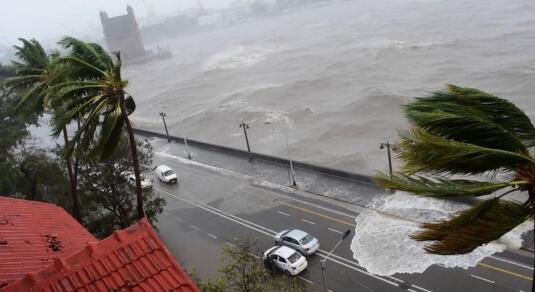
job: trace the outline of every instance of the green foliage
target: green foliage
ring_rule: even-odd
[[[435,223],[426,223],[421,226],[426,229],[413,235],[412,238],[422,241],[437,241],[425,248],[428,252],[438,254],[446,255],[467,253],[482,245],[498,239],[518,225],[531,218],[533,214],[531,208],[514,202],[502,200],[495,198],[481,202],[469,209],[458,214],[453,218],[449,220],[445,220]]]
[[[83,224],[94,234],[99,238],[103,238],[109,235],[116,229],[124,229],[137,221],[136,204],[136,197],[132,186],[126,181],[125,172],[132,172],[132,162],[127,138],[121,134],[122,138],[117,149],[109,159],[101,162],[90,159],[81,162],[80,173],[80,187]],[[163,210],[166,203],[164,199],[157,196],[150,190],[145,190],[143,200],[147,218],[154,225],[158,216]],[[138,144],[139,152],[139,160],[142,172],[149,173],[152,162],[153,152],[149,143]]]
[[[506,100],[476,89],[460,87],[449,85],[447,91],[434,93],[426,97],[418,97],[404,108],[407,117],[413,124],[412,130],[400,132],[401,141],[393,148],[403,163],[401,173],[396,173],[391,177],[381,173],[374,178],[381,185],[390,189],[406,191],[419,195],[441,198],[468,198],[495,194],[500,190],[511,187],[512,189],[493,199],[485,200],[448,220],[422,224],[423,230],[413,235],[414,239],[422,241],[435,241],[425,249],[430,253],[447,255],[468,253],[480,246],[497,239],[520,224],[533,217],[535,197],[535,160],[530,153],[530,148],[535,145],[535,128],[522,110]],[[509,181],[478,181],[471,179],[453,179],[451,175],[474,175],[497,172],[509,172]],[[528,200],[523,204],[500,199],[511,191],[527,191]]]
[[[297,277],[291,277],[277,273],[270,273],[264,266],[261,260],[253,256],[262,254],[262,245],[256,241],[247,239],[243,240],[236,240],[233,245],[226,245],[223,249],[223,253],[222,264],[219,270],[222,276],[213,281],[201,281],[194,272],[193,277],[201,291],[218,292],[265,292],[270,291],[293,292],[307,291],[306,284]]]

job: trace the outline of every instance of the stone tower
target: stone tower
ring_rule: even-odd
[[[146,52],[143,45],[139,28],[132,8],[129,4],[127,7],[127,14],[113,17],[108,17],[107,12],[100,12],[100,17],[108,49],[111,52],[120,51],[123,62],[128,63],[145,56]]]

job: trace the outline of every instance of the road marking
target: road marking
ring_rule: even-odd
[[[179,222],[183,222],[184,220],[180,218],[174,218],[174,220]]]
[[[194,229],[199,230],[199,228],[198,227],[193,225],[189,225],[190,227]]]
[[[517,277],[523,279],[530,281],[532,281],[532,278],[527,276],[523,275],[513,272],[500,268],[490,265],[483,263],[479,263],[478,266],[486,267],[487,268],[501,272]]]
[[[283,202],[280,203],[283,204],[289,207],[318,216],[324,218],[340,223],[348,225],[354,227],[356,227],[356,225],[345,221],[334,218],[327,215],[322,214],[308,209],[296,206],[295,205]]]
[[[329,228],[328,229],[328,230],[341,234],[343,234],[343,232],[335,229]]]
[[[217,239],[217,236],[213,235],[214,234],[207,233],[207,235],[215,239]]]
[[[286,216],[290,216],[292,215],[279,211],[277,211],[278,213]]]
[[[311,285],[315,284],[311,281],[301,276],[298,276],[298,278],[306,282]]]
[[[533,270],[533,267],[532,267],[515,262],[504,259],[500,257],[495,256],[491,256],[489,257],[503,262],[504,262],[521,267],[531,270]]]
[[[201,203],[197,203],[184,198],[175,194],[170,193],[158,187],[153,187],[163,193],[192,205],[226,219],[263,234],[271,238],[276,232],[272,230],[231,214],[228,214],[218,209]],[[347,259],[341,257],[331,253],[331,256],[328,260],[353,270],[397,287],[398,285],[390,280],[375,275],[368,272],[362,267],[356,263]],[[322,249],[318,250],[318,254],[326,255],[328,253]],[[418,292],[409,288],[408,291],[414,292]],[[224,242],[231,246],[235,246],[228,242]],[[342,262],[342,260],[351,263],[349,264]],[[414,284],[413,287],[417,287]]]
[[[316,223],[305,219],[302,219],[302,221],[313,225],[316,225]]]
[[[334,291],[329,289],[328,292],[334,292]]]
[[[471,277],[484,281],[494,284],[495,284],[495,282],[482,277],[477,276],[472,274],[470,274]]]

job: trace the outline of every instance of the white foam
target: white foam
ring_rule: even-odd
[[[205,63],[205,67],[209,70],[222,69],[231,69],[250,66],[256,64],[265,60],[268,55],[278,51],[280,49],[276,47],[264,47],[246,46],[240,45],[220,52],[209,57]]]
[[[458,267],[466,269],[473,266],[486,257],[509,248],[519,248],[522,243],[521,235],[531,229],[533,222],[525,222],[504,236],[499,240],[478,248],[467,255],[448,256],[432,255],[425,252],[424,247],[430,243],[411,240],[409,236],[419,229],[419,223],[438,220],[449,217],[454,213],[467,208],[468,206],[430,198],[417,197],[397,191],[394,195],[384,196],[373,201],[373,207],[380,211],[400,217],[390,217],[374,211],[367,211],[360,214],[356,219],[357,225],[351,247],[355,259],[371,273],[384,276],[399,273],[422,273],[430,266],[435,264],[447,267]]]

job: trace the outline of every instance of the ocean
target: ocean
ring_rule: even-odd
[[[294,159],[364,174],[388,170],[386,152],[379,149],[379,142],[396,141],[398,130],[409,127],[401,108],[415,96],[423,96],[432,91],[444,89],[447,83],[478,88],[511,100],[535,119],[535,104],[532,97],[535,91],[535,2],[531,0],[420,0],[388,0],[379,1],[342,1],[229,27],[159,42],[173,51],[173,58],[124,68],[124,76],[130,81],[128,89],[137,101],[137,109],[132,118],[136,127],[164,132],[159,113],[165,111],[170,134],[245,149],[245,141],[239,123],[244,121],[250,125],[248,132],[252,151],[283,156],[287,155],[283,133],[282,118],[287,117],[290,155]]]

